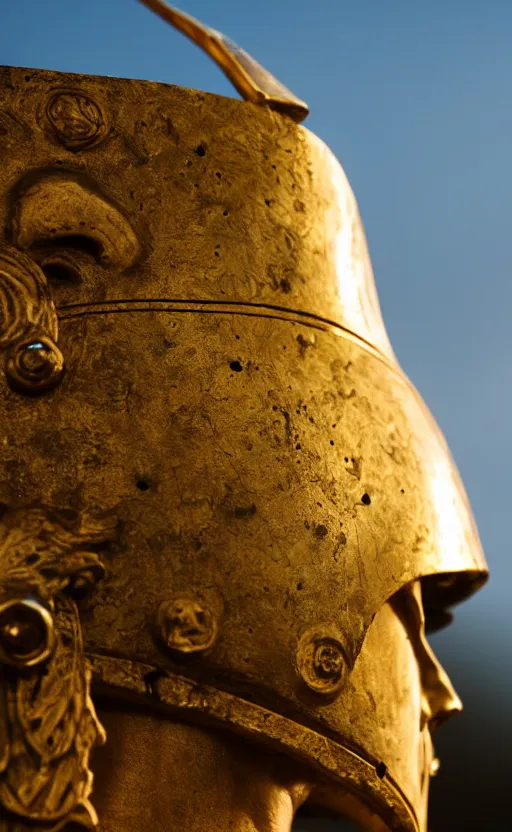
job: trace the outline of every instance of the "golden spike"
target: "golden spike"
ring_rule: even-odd
[[[288,115],[297,123],[302,122],[310,112],[307,104],[298,98],[246,52],[220,32],[207,26],[194,18],[170,5],[163,0],[139,0],[147,7],[188,37],[208,54],[221,69],[244,99]]]

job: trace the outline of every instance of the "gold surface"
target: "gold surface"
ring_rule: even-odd
[[[96,804],[103,832],[236,829],[240,832],[288,832],[296,808],[306,799],[352,817],[370,832],[425,832],[429,772],[435,768],[429,731],[462,706],[425,640],[424,627],[446,620],[448,608],[480,587],[487,571],[468,501],[442,435],[393,355],[382,321],[358,208],[342,169],[324,144],[285,115],[251,104],[154,83],[5,68],[0,73],[0,347],[6,360],[0,378],[0,501],[6,505],[3,529],[30,528],[23,550],[9,538],[1,551],[0,612],[9,613],[3,639],[16,639],[19,629],[10,612],[13,598],[79,611],[77,638],[70,643],[81,665],[82,710],[89,708],[88,679],[114,742],[91,759],[98,786]],[[84,786],[74,791],[76,807],[87,801],[88,817],[75,819],[80,830],[96,819],[89,805],[89,734],[81,764]],[[83,565],[84,544],[69,545],[68,528],[103,530]],[[64,547],[58,569],[37,571],[42,550],[55,554],[48,523]],[[8,737],[12,720],[6,707],[0,729],[0,770],[9,773]],[[12,811],[0,832],[25,832],[24,816]],[[12,661],[5,677],[14,688],[20,684]],[[67,630],[55,617],[55,636],[64,643]],[[55,767],[52,795],[62,789],[62,775]],[[34,774],[23,762],[17,770],[28,783]],[[193,784],[198,754],[205,770]],[[60,821],[41,827],[57,832]]]

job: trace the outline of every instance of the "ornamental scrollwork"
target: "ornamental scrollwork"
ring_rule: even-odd
[[[60,382],[64,369],[64,359],[57,345],[58,327],[56,310],[45,275],[36,263],[26,255],[11,247],[0,248],[0,350],[5,351],[5,374],[10,387],[18,392],[35,395],[53,388]]]
[[[93,778],[88,764],[92,747],[105,742],[105,733],[97,717],[90,694],[91,673],[84,653],[80,623],[76,601],[91,590],[105,572],[96,548],[108,538],[110,528],[104,523],[85,521],[41,508],[5,512],[0,519],[0,832],[23,832],[30,830],[53,832],[66,828],[92,830],[97,829],[97,817],[90,800]]]

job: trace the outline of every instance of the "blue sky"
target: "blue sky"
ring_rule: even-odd
[[[328,142],[345,167],[358,198],[367,233],[386,324],[398,358],[424,396],[444,430],[468,489],[493,573],[490,585],[471,603],[461,608],[454,626],[435,638],[435,646],[449,668],[454,661],[463,684],[467,674],[460,656],[473,656],[482,673],[489,669],[496,681],[495,706],[508,707],[511,663],[498,661],[508,646],[504,630],[510,633],[512,574],[509,532],[512,455],[510,364],[512,355],[510,226],[512,215],[512,3],[506,0],[321,0],[313,2],[262,0],[251,4],[235,0],[183,0],[180,7],[228,34],[310,104],[312,114],[305,124]],[[234,96],[219,70],[189,42],[133,0],[0,0],[0,63],[160,80]]]

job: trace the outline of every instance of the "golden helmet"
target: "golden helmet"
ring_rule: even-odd
[[[370,830],[424,831],[426,797],[432,760],[429,727],[459,707],[423,638],[423,615],[436,626],[485,580],[486,566],[466,495],[443,437],[427,408],[396,360],[382,321],[365,237],[355,198],[339,163],[322,141],[297,123],[306,113],[304,106],[225,40],[224,45],[224,64],[252,100],[238,101],[165,84],[6,67],[0,73],[0,347],[5,362],[0,379],[0,500],[4,506],[0,547],[0,622],[32,617],[37,604],[62,627],[81,626],[92,691],[222,727],[290,755],[315,771],[314,802],[357,818]],[[0,662],[38,670],[53,650],[49,633],[25,662],[11,630],[0,644]],[[0,764],[0,802],[15,815],[22,810],[13,801]],[[90,725],[96,721],[91,700],[86,699]]]

